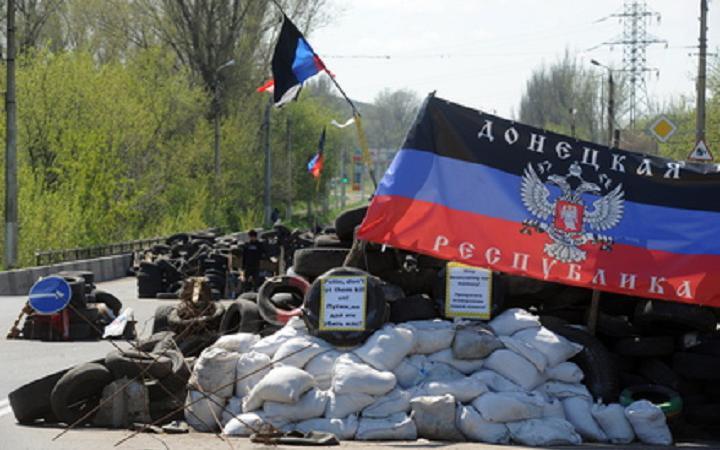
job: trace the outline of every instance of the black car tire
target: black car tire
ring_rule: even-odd
[[[298,250],[294,253],[293,270],[298,274],[311,280],[316,278],[321,275],[334,268],[342,267],[349,252],[349,249],[324,247],[326,248],[311,248]]]
[[[53,412],[58,421],[70,425],[76,422],[98,404],[104,387],[113,381],[113,377],[109,369],[99,363],[87,363],[75,367],[63,375],[58,381],[51,392],[50,399]],[[89,415],[84,421],[89,422],[93,415]]]

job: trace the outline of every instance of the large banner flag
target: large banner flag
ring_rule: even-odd
[[[405,141],[378,188],[358,235],[363,239],[517,275],[631,295],[708,305],[720,307],[720,166],[689,163],[615,149],[516,123],[431,96],[427,99]]]

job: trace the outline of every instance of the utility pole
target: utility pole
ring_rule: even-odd
[[[6,270],[15,267],[17,262],[18,236],[18,205],[17,201],[18,187],[17,175],[16,126],[15,72],[15,14],[16,4],[15,0],[8,0],[7,5],[7,79],[6,106],[7,121],[6,126],[5,197],[5,223],[4,260]]]
[[[708,9],[707,0],[700,0],[700,11],[701,9],[700,24],[699,51],[699,60],[697,84],[696,126],[696,142],[705,139],[705,110],[706,78],[707,34],[707,15]]]
[[[270,140],[270,113],[272,102],[272,97],[270,97],[265,109],[263,125],[264,129],[264,212],[264,226],[267,230],[271,225],[271,205],[270,201],[271,179],[271,163]]]
[[[614,91],[615,93],[613,74],[613,69],[592,58],[591,60],[591,64],[606,69],[608,73],[608,99],[607,110],[608,114],[607,121],[607,134],[608,132],[607,143],[608,147],[612,147],[615,120],[614,119]]]
[[[347,168],[346,170],[347,162],[346,160],[347,156],[347,152],[345,146],[343,146],[341,152],[341,176],[340,191],[341,189],[340,198],[340,207],[343,211],[346,206],[346,189],[347,181],[349,181],[347,177]]]
[[[212,102],[214,134],[214,170],[216,185],[219,190],[220,182],[221,168],[220,153],[221,137],[220,122],[221,110],[220,95],[221,85],[219,76],[221,70],[236,64],[235,59],[231,59],[216,68],[214,74],[213,98]]]
[[[286,125],[286,149],[288,186],[288,190],[286,210],[286,220],[290,221],[292,217],[292,211],[293,193],[292,188],[293,184],[292,169],[291,134],[291,119],[288,115]]]

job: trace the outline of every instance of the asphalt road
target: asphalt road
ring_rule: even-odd
[[[101,450],[108,449],[149,450],[175,449],[179,450],[248,449],[268,449],[279,448],[251,443],[247,438],[224,438],[211,434],[191,432],[185,435],[166,435],[140,434],[116,447],[116,443],[131,433],[125,430],[86,429],[72,430],[56,440],[52,440],[63,429],[49,426],[22,426],[17,424],[7,402],[7,394],[23,384],[48,374],[79,363],[102,357],[115,347],[109,341],[61,343],[24,340],[7,340],[3,337],[14,321],[26,301],[26,297],[0,297],[0,415],[0,450],[79,450],[84,449]],[[99,283],[98,287],[114,294],[123,302],[123,306],[133,308],[137,322],[140,335],[149,335],[152,315],[157,306],[171,304],[175,301],[137,299],[135,278],[125,278],[109,282]],[[481,448],[486,449],[506,449],[510,446],[497,446],[472,443],[442,443],[420,440],[411,442],[343,442],[341,447],[348,449],[384,448],[389,449],[431,449],[436,448],[466,450]],[[720,449],[720,444],[696,442],[677,445],[685,448]],[[618,449],[621,446],[584,444],[581,448]],[[636,450],[644,450],[654,448],[637,444],[629,447]]]

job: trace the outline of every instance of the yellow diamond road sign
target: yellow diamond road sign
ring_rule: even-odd
[[[676,125],[665,116],[663,115],[658,118],[650,127],[650,131],[658,140],[662,142],[666,142],[674,133],[677,129]]]

